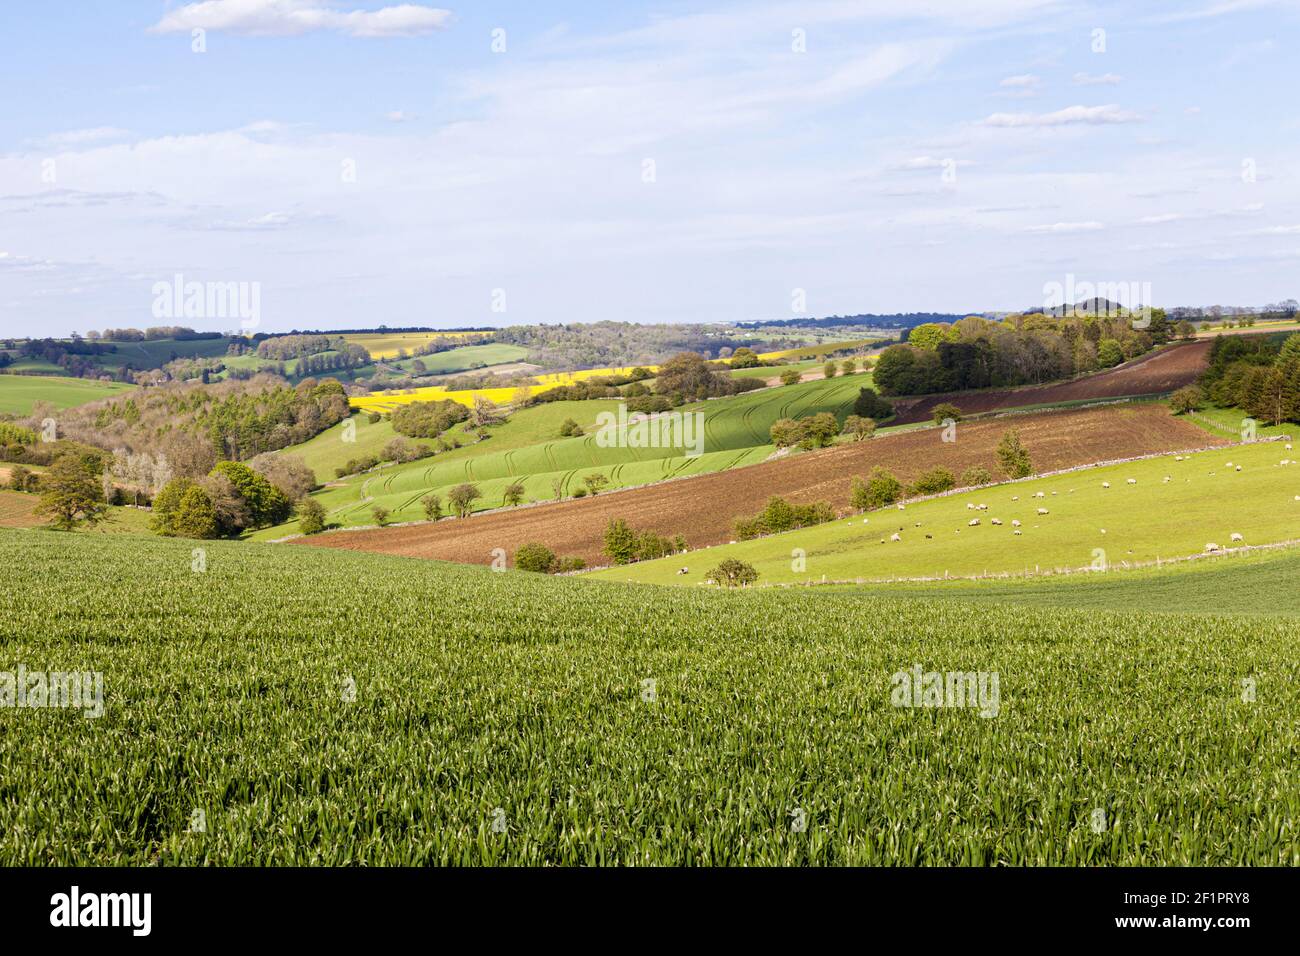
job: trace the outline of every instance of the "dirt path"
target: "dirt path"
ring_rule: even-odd
[[[648,529],[667,536],[682,534],[692,548],[731,541],[734,518],[757,513],[774,494],[795,502],[829,501],[836,509],[847,510],[852,478],[881,464],[906,482],[928,469],[942,464],[958,476],[968,467],[980,465],[997,474],[995,447],[1007,428],[1016,427],[1039,472],[1113,459],[1227,443],[1174,416],[1162,405],[1150,403],[1039,413],[1016,418],[973,422],[958,426],[957,442],[944,444],[939,428],[907,432],[727,471],[589,498],[408,527],[326,534],[295,540],[299,544],[487,564],[496,548],[512,553],[522,544],[540,541],[562,556],[580,556],[592,565],[602,563],[603,530],[610,519],[622,516],[636,529]]]

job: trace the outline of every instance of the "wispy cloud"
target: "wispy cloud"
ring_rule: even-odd
[[[1061,222],[1027,227],[1024,231],[1031,234],[1071,234],[1098,231],[1105,228],[1103,223],[1096,221],[1083,221],[1079,222]]]
[[[985,126],[1005,128],[1022,128],[1051,127],[1082,124],[1091,125],[1102,125],[1141,122],[1142,118],[1138,113],[1124,110],[1114,104],[1098,106],[1086,106],[1078,105],[1047,113],[994,113],[982,121]]]
[[[1107,73],[1094,75],[1086,72],[1076,72],[1072,79],[1075,86],[1119,85],[1122,81],[1122,76],[1112,73]]]
[[[167,13],[150,31],[156,33],[188,32],[199,29],[253,36],[294,36],[323,31],[339,32],[354,37],[391,37],[424,35],[447,26],[452,16],[448,10],[407,3],[377,9],[345,12],[334,9],[323,0],[203,0]]]

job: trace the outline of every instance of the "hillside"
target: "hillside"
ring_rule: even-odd
[[[21,416],[30,415],[36,403],[45,402],[57,409],[74,407],[105,398],[130,390],[133,386],[117,383],[107,383],[93,380],[55,376],[37,375],[0,374],[0,413]]]

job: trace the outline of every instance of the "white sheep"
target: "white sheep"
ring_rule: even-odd
[[[1241,472],[1243,467],[1239,465],[1235,467],[1235,471],[1237,472]]]
[[[1130,478],[1126,480],[1128,484],[1133,485],[1137,484],[1137,480],[1134,478]]]
[[[893,533],[890,538],[891,541],[896,542],[901,542],[901,536],[897,533]]]
[[[991,518],[991,525],[999,526],[1003,524],[1002,520],[997,518]]]
[[[980,525],[980,519],[976,518],[973,518],[968,521],[968,526],[974,527]]]
[[[1231,533],[1230,540],[1233,542],[1239,542],[1244,541],[1243,535],[1239,533]]]
[[[1014,535],[1018,536],[1022,534],[1022,530],[1017,529],[1013,531],[1013,535]]]
[[[1019,500],[1019,496],[1013,496],[1011,500],[1014,502]]]
[[[1018,528],[1022,525],[1019,519],[1013,519],[1012,524],[1013,527]]]
[[[1045,496],[1044,492],[1040,491],[1036,493],[1035,493],[1034,497],[1037,498],[1041,498],[1045,497]]]
[[[986,511],[989,507],[985,504],[979,504],[976,508],[981,511]]]
[[[1231,468],[1233,467],[1233,463],[1230,461],[1226,463],[1226,467]]]
[[[1101,486],[1105,489],[1109,489],[1110,487],[1110,483],[1108,482],[1103,482]]]
[[[1045,515],[1049,514],[1049,509],[1041,507],[1037,509],[1037,514],[1041,515]]]
[[[1204,549],[1206,553],[1210,553],[1220,551],[1221,547],[1216,543],[1211,542],[1206,544]]]

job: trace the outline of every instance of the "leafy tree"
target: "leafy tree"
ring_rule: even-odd
[[[998,460],[1003,470],[1009,477],[1014,479],[1026,477],[1033,473],[1032,463],[1028,453],[1021,443],[1018,431],[1014,429],[1010,429],[1002,436],[997,449]]]
[[[722,561],[718,566],[708,573],[707,579],[727,587],[737,587],[752,584],[758,579],[758,573],[753,566],[733,558],[729,558]]]
[[[372,509],[372,516],[375,523],[381,527],[385,526],[389,521],[390,513],[387,509],[377,506]]]
[[[958,336],[957,330],[949,324],[943,323],[924,323],[914,327],[909,334],[907,340],[909,344],[915,347],[932,350],[937,350],[941,343],[955,341]]]
[[[964,471],[961,478],[961,484],[965,487],[972,487],[990,484],[993,482],[993,476],[987,469],[980,466],[972,466]]]
[[[1179,415],[1200,410],[1204,403],[1205,398],[1204,393],[1200,387],[1195,385],[1189,385],[1178,389],[1170,396],[1170,404],[1171,412],[1175,415]]]
[[[505,487],[503,494],[503,505],[510,507],[518,506],[522,502],[525,495],[525,486],[521,483],[516,481]]]
[[[464,518],[469,516],[472,511],[473,502],[482,497],[482,492],[476,485],[469,483],[463,483],[455,486],[448,493],[448,503],[458,517]]]
[[[593,496],[597,495],[608,483],[609,479],[602,473],[596,473],[585,476],[582,480],[589,494]]]
[[[954,422],[958,422],[962,421],[962,414],[959,408],[951,403],[944,402],[935,405],[932,411],[932,416],[934,424],[942,424],[949,419]]]
[[[807,416],[798,420],[801,427],[800,447],[806,448],[818,448],[832,445],[840,427],[834,415],[829,412],[822,412],[811,416]]]
[[[603,553],[617,564],[621,565],[631,563],[636,559],[637,535],[628,525],[624,518],[610,519],[604,532],[604,542]]]
[[[876,422],[868,417],[864,417],[854,414],[847,416],[841,434],[853,436],[855,441],[860,441],[870,437],[876,429]]]
[[[22,465],[16,465],[10,470],[9,481],[9,485],[12,490],[20,492],[26,492],[32,480],[33,474],[31,470]]]
[[[780,380],[783,385],[791,385],[799,383],[802,378],[801,372],[797,369],[793,368],[789,368],[780,373]]]
[[[1097,347],[1097,360],[1100,367],[1109,368],[1120,364],[1124,359],[1124,352],[1120,342],[1112,338],[1108,338],[1100,340]]]
[[[530,543],[522,546],[516,551],[514,556],[515,566],[518,570],[540,573],[551,573],[556,569],[557,559],[553,551],[541,543]]]
[[[879,466],[875,466],[869,474],[865,483],[863,493],[856,496],[853,505],[861,510],[870,510],[886,506],[895,502],[902,495],[903,485],[893,474]]]
[[[562,424],[559,431],[560,437],[574,437],[583,435],[584,432],[580,425],[572,418],[567,418]]]
[[[868,418],[878,421],[888,418],[894,413],[891,403],[881,398],[873,388],[863,386],[855,400],[853,413],[859,417]]]
[[[296,509],[299,519],[299,529],[302,534],[307,535],[317,534],[325,529],[325,511],[323,507],[315,498],[305,497],[299,501]]]
[[[426,520],[433,521],[439,520],[442,516],[441,498],[433,493],[425,496],[421,499],[421,503]]]
[[[91,468],[77,455],[66,454],[59,457],[42,477],[40,484],[40,499],[36,510],[38,514],[49,516],[51,526],[63,530],[71,530],[82,524],[93,525],[106,518],[108,513],[100,480]]]
[[[195,539],[209,539],[219,537],[221,530],[214,504],[205,491],[197,485],[191,485],[183,494],[174,515],[172,526],[176,536]]]
[[[823,367],[823,372],[824,378],[829,379],[835,377],[838,372],[838,366],[836,362],[832,360],[833,361],[827,361]]]
[[[803,425],[791,418],[782,418],[773,423],[769,431],[772,442],[779,448],[793,446],[804,438]]]
[[[288,518],[293,508],[289,498],[262,475],[243,463],[230,461],[218,462],[210,475],[223,477],[229,481],[235,492],[247,508],[251,527],[262,527],[280,523]]]
[[[746,347],[740,347],[735,350],[728,363],[731,368],[736,369],[758,367],[763,364],[753,349]]]
[[[846,359],[841,362],[841,370],[844,375],[853,374],[857,368],[857,363],[855,359],[849,358],[851,359]]]

